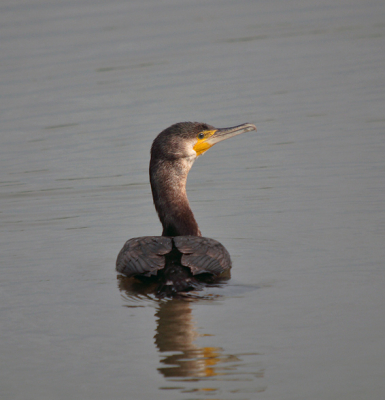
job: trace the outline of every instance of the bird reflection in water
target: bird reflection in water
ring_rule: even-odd
[[[189,293],[184,297],[159,300],[154,295],[148,285],[142,284],[135,280],[118,275],[119,288],[124,298],[128,301],[136,301],[146,299],[157,302],[157,310],[155,314],[157,321],[156,333],[154,337],[156,346],[162,357],[159,362],[163,365],[157,369],[168,381],[190,383],[194,387],[177,387],[184,392],[210,392],[211,395],[218,391],[219,381],[233,381],[235,386],[241,382],[253,382],[255,378],[264,378],[264,368],[255,369],[255,362],[249,371],[243,358],[250,356],[254,357],[260,355],[256,353],[245,353],[233,355],[225,354],[223,347],[213,346],[201,347],[196,343],[199,338],[212,336],[214,341],[214,335],[198,333],[192,311],[192,304],[218,300],[221,296],[210,295],[200,296]],[[261,392],[265,390],[265,386],[253,385],[256,392]],[[174,385],[161,387],[161,389],[176,389]],[[240,368],[246,372],[236,371]]]
[[[181,299],[174,299],[160,304],[156,316],[158,320],[155,338],[155,344],[161,353],[173,353],[165,357],[160,361],[166,366],[158,369],[165,377],[209,377],[217,375],[215,367],[218,363],[223,361],[222,349],[218,347],[199,347],[193,343],[199,335],[197,332],[189,302]]]

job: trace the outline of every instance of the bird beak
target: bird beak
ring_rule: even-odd
[[[233,127],[227,128],[222,128],[210,131],[204,131],[205,137],[198,141],[194,147],[197,155],[198,156],[202,154],[215,144],[222,141],[243,133],[255,130],[256,131],[257,129],[255,125],[247,123]]]
[[[212,146],[213,145],[219,142],[235,136],[243,133],[255,130],[256,131],[257,129],[255,125],[248,123],[244,123],[246,124],[239,125],[234,127],[218,129],[205,141]]]

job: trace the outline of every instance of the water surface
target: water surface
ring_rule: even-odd
[[[385,346],[384,340],[385,172],[385,4],[381,1],[220,1],[68,1],[36,0],[32,1],[3,1],[0,7],[0,84],[1,134],[0,138],[1,346],[0,394],[2,399],[316,399],[382,399],[384,394]],[[158,300],[115,275],[114,260],[124,242],[131,237],[161,234],[148,183],[149,148],[156,134],[176,121],[202,121],[221,128],[247,122],[257,124],[258,130],[217,145],[195,163],[188,180],[188,197],[203,234],[223,242],[233,258],[232,280],[186,299]]]

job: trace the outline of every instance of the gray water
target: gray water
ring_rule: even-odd
[[[0,275],[0,398],[7,399],[168,399],[375,400],[385,398],[385,344],[385,3],[381,0],[198,1],[46,0],[18,1],[2,0],[0,7],[0,99],[1,121],[0,154]],[[187,300],[158,300],[115,275],[114,260],[124,242],[131,237],[162,233],[153,205],[148,180],[149,149],[156,134],[173,123],[186,120],[201,121],[221,128],[247,122],[256,124],[258,130],[221,143],[197,160],[188,178],[188,197],[203,234],[223,242],[233,258],[232,280],[220,287],[209,288]]]

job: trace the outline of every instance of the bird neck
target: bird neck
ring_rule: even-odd
[[[150,179],[153,198],[155,207],[163,227],[162,236],[185,236],[189,235],[196,236],[202,236],[189,204],[186,192],[186,185],[188,173],[194,160],[182,159],[173,160],[155,160],[151,159],[150,166]]]

